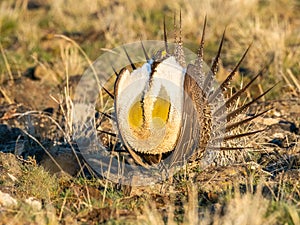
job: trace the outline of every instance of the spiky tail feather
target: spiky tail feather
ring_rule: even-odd
[[[191,128],[195,130],[188,131],[186,137],[191,140],[184,148],[182,143],[178,143],[178,146],[171,155],[170,166],[185,163],[183,158],[193,153],[188,151],[197,145],[198,150],[192,155],[191,160],[200,160],[205,155],[205,151],[236,151],[250,148],[245,146],[237,147],[231,147],[219,145],[215,146],[213,144],[214,142],[234,140],[256,134],[264,130],[251,131],[240,133],[232,134],[231,131],[251,122],[256,118],[265,114],[268,110],[259,113],[249,118],[244,119],[240,121],[232,122],[235,118],[246,110],[269,92],[273,87],[269,89],[251,101],[235,109],[230,109],[231,106],[236,103],[241,96],[259,76],[262,76],[264,68],[242,88],[226,100],[224,104],[212,112],[210,106],[225,90],[229,88],[229,84],[236,73],[239,67],[244,60],[251,46],[248,47],[237,64],[231,72],[215,91],[211,93],[207,90],[211,89],[212,82],[215,78],[218,68],[221,52],[225,37],[225,29],[220,42],[217,54],[212,64],[211,69],[212,73],[208,73],[205,78],[202,71],[203,66],[205,31],[207,23],[207,17],[205,17],[201,39],[197,54],[197,58],[194,65],[188,65],[187,71],[191,70],[196,71],[200,78],[202,87],[200,87],[187,77],[186,83],[188,87],[196,88],[196,92],[190,94],[190,98],[200,101],[196,104],[197,114],[188,115],[199,121],[200,125],[183,124],[183,129]],[[148,164],[159,163],[163,156],[159,155],[140,154],[131,149],[126,149],[130,154],[137,164],[148,167]],[[182,40],[181,21],[181,14],[180,12],[179,37],[177,35],[176,17],[174,15],[174,26],[175,32],[174,36],[176,46],[174,54],[178,62],[183,66],[184,60]],[[226,125],[219,127],[212,127],[211,117],[215,117],[215,120],[226,120]],[[166,53],[170,54],[168,45],[165,21],[164,19],[164,40]],[[136,68],[126,50],[124,49],[126,55],[133,70],[137,69]],[[142,42],[140,42],[147,62],[150,59],[144,47]],[[200,139],[195,141],[192,139],[197,139],[197,135],[193,136],[194,131],[200,132]],[[226,129],[222,136],[218,135],[220,129]],[[209,134],[216,133],[213,137]],[[205,96],[205,93],[210,93],[208,96]],[[114,69],[116,76],[119,75]],[[113,100],[113,95],[109,95]],[[223,115],[226,110],[227,114]],[[185,152],[181,151],[185,148]],[[215,128],[215,131],[210,130]],[[110,117],[104,114],[105,116]]]

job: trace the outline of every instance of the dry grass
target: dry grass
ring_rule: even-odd
[[[166,15],[170,39],[172,38],[173,14],[181,9],[183,16],[183,38],[185,46],[195,51],[199,43],[204,17],[208,17],[205,57],[206,61],[210,63],[217,49],[222,32],[226,27],[226,39],[218,79],[222,80],[227,72],[231,70],[249,44],[253,42],[251,50],[233,83],[238,84],[246,81],[271,61],[271,63],[259,85],[253,88],[247,97],[251,97],[279,81],[280,85],[266,99],[288,99],[299,95],[300,89],[300,18],[299,14],[300,4],[299,0],[261,1],[257,0],[245,1],[241,0],[225,1],[218,0],[210,1],[183,0],[179,1],[128,1],[86,0],[82,1],[60,0],[16,0],[0,1],[0,85],[1,104],[16,102],[16,95],[10,91],[15,87],[7,84],[21,78],[29,67],[37,67],[35,74],[40,79],[41,85],[47,84],[51,87],[62,85],[61,94],[52,95],[64,110],[64,123],[59,125],[66,141],[70,143],[72,134],[72,115],[70,114],[72,90],[69,81],[73,76],[81,74],[89,64],[106,50],[122,44],[143,39],[162,40],[162,21]],[[268,152],[269,148],[263,148],[264,153],[252,153],[251,163],[244,162],[238,165],[204,170],[200,167],[189,168],[176,174],[172,181],[154,187],[134,188],[123,187],[95,178],[91,172],[88,179],[82,176],[73,177],[63,174],[52,175],[32,160],[11,160],[9,155],[0,161],[0,191],[8,193],[17,200],[17,205],[5,205],[0,201],[0,224],[183,224],[299,224],[300,220],[299,161],[300,144],[296,142],[291,148],[281,149],[274,147],[275,153]],[[280,167],[278,173],[267,169],[273,159],[275,167]],[[41,204],[41,208],[37,208],[28,200],[31,196]],[[250,142],[261,149],[263,143],[256,143],[260,136]],[[295,140],[299,140],[299,134],[293,134]],[[298,118],[289,118],[295,122],[300,123]],[[84,167],[85,173],[88,174],[88,168]],[[38,8],[32,8],[34,2]],[[246,144],[249,140],[241,140]],[[285,165],[288,169],[282,171]]]
[[[223,224],[224,225],[230,224],[234,225],[245,224],[253,224],[257,225],[264,224],[276,224],[282,222],[281,218],[289,218],[284,222],[288,222],[292,224],[297,224],[299,221],[299,215],[297,215],[297,208],[290,204],[285,204],[281,206],[277,203],[271,201],[263,196],[261,186],[258,186],[258,190],[254,193],[249,192],[242,194],[238,191],[227,195],[228,199],[216,207],[214,212],[207,210],[200,209],[197,199],[198,198],[198,194],[196,185],[191,185],[189,190],[188,199],[184,204],[184,215],[180,218],[176,218],[174,221],[174,210],[176,206],[172,203],[167,206],[167,216],[163,217],[159,211],[153,203],[147,204],[143,209],[143,213],[138,218],[140,224],[169,224],[167,225],[178,224],[179,220],[181,224],[200,224],[204,225],[208,224],[219,225]]]

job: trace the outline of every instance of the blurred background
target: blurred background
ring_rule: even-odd
[[[64,80],[67,64],[69,75],[81,74],[88,64],[83,54],[75,44],[65,38],[66,36],[78,44],[90,59],[94,60],[106,50],[122,44],[140,40],[163,40],[163,18],[166,18],[169,40],[173,41],[174,13],[179,17],[179,10],[182,10],[182,33],[185,47],[195,51],[200,41],[204,18],[207,14],[208,22],[206,36],[205,61],[210,63],[216,53],[221,36],[226,27],[226,40],[222,54],[222,63],[221,70],[229,71],[241,56],[250,43],[254,43],[240,71],[246,73],[258,71],[273,59],[272,63],[264,80],[268,85],[281,80],[285,80],[284,85],[295,85],[290,77],[299,78],[300,69],[299,60],[300,52],[299,48],[300,44],[300,0],[283,0],[273,1],[251,0],[247,1],[243,0],[221,1],[223,0],[201,1],[191,0],[171,1],[151,0],[153,1],[98,0],[4,0],[0,4],[0,42],[1,46],[0,65],[0,82],[20,77],[28,68],[40,66],[34,76],[49,83],[58,83]]]

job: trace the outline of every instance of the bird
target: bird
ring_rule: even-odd
[[[225,29],[222,36],[217,53],[210,67],[205,66],[204,57],[205,35],[207,23],[207,16],[205,16],[200,44],[194,62],[186,62],[184,52],[182,37],[182,20],[180,11],[179,22],[179,36],[177,29],[176,22],[174,22],[175,34],[175,41],[171,49],[167,36],[165,20],[163,29],[164,37],[164,48],[149,56],[142,42],[141,46],[146,62],[141,65],[134,64],[125,48],[123,48],[131,68],[125,67],[118,72],[113,68],[116,78],[114,84],[113,94],[105,90],[113,100],[114,110],[114,115],[110,116],[104,113],[109,119],[113,119],[117,126],[117,133],[113,136],[118,137],[123,147],[136,164],[144,168],[155,166],[161,166],[171,168],[177,166],[183,166],[187,163],[204,160],[211,162],[215,160],[222,160],[222,152],[242,150],[243,146],[234,147],[223,144],[229,141],[256,134],[264,129],[233,133],[232,131],[244,125],[248,124],[256,118],[265,114],[268,110],[263,111],[246,118],[236,121],[236,117],[243,113],[251,106],[268,93],[274,86],[268,89],[250,101],[235,108],[231,107],[258,77],[262,76],[265,68],[260,71],[245,85],[239,90],[225,98],[224,92],[230,88],[230,82],[244,60],[251,46],[248,47],[236,65],[220,85],[215,80],[218,69],[222,47],[225,39]]]

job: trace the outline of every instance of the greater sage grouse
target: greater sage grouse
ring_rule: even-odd
[[[122,168],[122,163],[132,163],[141,168],[150,168],[154,167],[165,168],[179,167],[191,162],[195,162],[203,160],[210,163],[222,161],[222,157],[226,157],[224,152],[232,151],[237,152],[245,147],[239,146],[225,145],[230,140],[237,139],[258,133],[262,130],[249,130],[234,132],[232,131],[241,127],[266,112],[266,111],[238,120],[237,116],[244,112],[253,104],[269,92],[271,88],[248,102],[236,107],[232,107],[249,86],[261,75],[262,71],[255,76],[245,85],[233,94],[226,98],[223,95],[224,91],[229,88],[229,84],[249,50],[250,45],[237,64],[223,82],[219,85],[215,80],[221,51],[224,40],[224,32],[216,55],[210,67],[206,66],[203,59],[204,42],[206,23],[206,17],[204,23],[200,45],[194,60],[187,62],[185,50],[182,43],[181,32],[181,17],[180,15],[179,36],[175,25],[175,44],[167,43],[166,27],[164,22],[164,44],[163,48],[149,55],[144,42],[139,43],[140,48],[143,52],[144,60],[137,64],[132,60],[132,56],[126,47],[122,49],[128,61],[128,66],[120,70],[111,62],[116,78],[114,82],[114,92],[102,87],[113,103],[112,112],[101,112],[103,117],[99,126],[102,134],[114,136],[117,140],[114,144],[113,152],[119,154],[118,159],[120,163],[114,167]],[[114,132],[105,129],[108,119],[115,127]],[[130,158],[123,161],[121,152],[127,152]],[[103,164],[99,163],[98,168],[103,168]],[[92,160],[87,160],[92,164]]]

